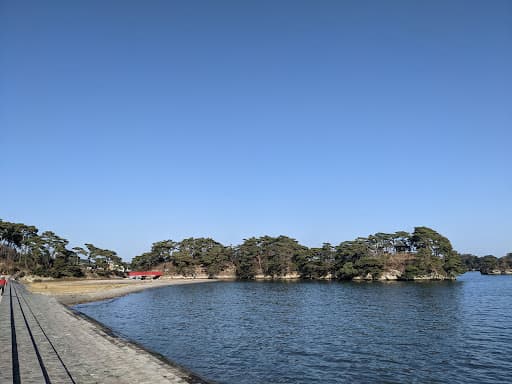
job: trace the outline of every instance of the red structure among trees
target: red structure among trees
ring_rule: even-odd
[[[156,271],[133,271],[128,273],[128,277],[134,279],[156,279],[160,278],[163,274],[162,272]]]

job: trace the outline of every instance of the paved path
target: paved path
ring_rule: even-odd
[[[62,383],[80,384],[97,383],[105,384],[130,383],[204,383],[206,382],[133,344],[109,334],[107,330],[85,319],[57,302],[54,298],[29,293],[23,286],[15,282],[9,282],[0,303],[0,384],[12,383],[35,384]]]

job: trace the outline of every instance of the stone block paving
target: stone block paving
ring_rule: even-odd
[[[30,293],[22,285],[10,281],[0,303],[0,383],[44,384],[49,383],[75,384],[162,383],[208,383],[195,375],[123,339],[116,337],[97,324],[88,320],[57,302],[54,298]]]
[[[10,296],[5,292],[0,301],[0,383],[8,383],[13,382],[12,356],[11,331],[11,319],[10,306],[8,302],[10,300]]]

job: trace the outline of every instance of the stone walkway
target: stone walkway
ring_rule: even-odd
[[[23,286],[15,282],[9,282],[0,303],[0,383],[31,384],[66,383],[86,384],[91,383],[111,384],[118,383],[206,383],[206,381],[158,356],[154,355],[135,345],[113,335],[99,325],[85,319],[59,303],[51,297],[29,293]]]

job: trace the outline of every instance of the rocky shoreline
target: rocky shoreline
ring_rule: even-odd
[[[487,272],[480,271],[482,275],[512,275],[512,269],[508,269],[504,270],[495,270],[485,271]]]

